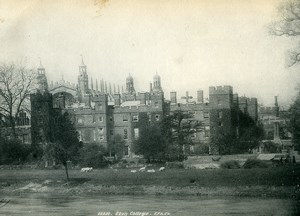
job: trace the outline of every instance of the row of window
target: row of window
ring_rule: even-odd
[[[103,122],[104,120],[103,116],[95,116],[94,114],[93,119],[92,123],[93,122],[94,123],[99,122]],[[132,121],[134,122],[138,122],[139,120],[139,115],[137,114],[138,115],[133,115],[132,117]],[[123,115],[123,121],[125,122],[129,121],[128,115]],[[79,124],[83,124],[83,118],[77,118],[77,123]],[[160,120],[160,116],[161,115],[157,114],[155,116],[155,121],[159,121]],[[113,117],[111,116],[109,117],[110,121],[113,121]],[[149,121],[151,121],[151,115],[149,115]]]
[[[132,121],[134,122],[138,122],[139,121],[139,117],[138,114],[132,116]],[[126,122],[129,120],[128,115],[123,115],[123,121]],[[161,115],[157,114],[155,116],[155,121],[159,121],[160,120],[160,116]],[[151,115],[148,115],[149,121],[151,121]]]
[[[94,114],[93,119],[93,123],[99,122],[103,122],[104,120],[103,116],[95,116]],[[134,122],[138,122],[139,120],[139,115],[137,114],[132,116],[132,121]],[[123,122],[125,122],[129,121],[129,116],[127,115],[123,115]],[[204,112],[204,119],[210,118],[209,117],[209,112]],[[160,116],[161,115],[157,114],[155,116],[155,121],[159,121],[160,120]],[[83,119],[81,118],[77,118],[77,123],[81,124],[83,123]],[[222,118],[223,116],[223,114],[221,110],[219,113],[218,111],[218,118]],[[193,118],[195,114],[195,112],[193,112],[189,111],[189,114],[192,115]],[[113,117],[111,115],[110,117],[110,121],[113,121]],[[151,121],[151,116],[149,113],[149,121]]]
[[[134,128],[134,134],[133,134],[135,139],[137,139],[139,136],[139,128]],[[125,127],[124,131],[124,135],[123,136],[124,140],[128,140],[128,131]]]
[[[105,137],[103,133],[105,131],[103,130],[105,129],[101,128],[96,129],[98,130],[99,138],[99,140],[104,140]],[[78,130],[79,138],[80,141],[83,141],[82,131]],[[97,139],[96,131],[94,128],[93,133],[93,140],[96,141]]]
[[[104,133],[104,128],[99,128],[97,129],[98,131],[99,136],[99,140],[104,140],[104,136],[103,131]],[[139,136],[139,128],[134,128],[134,134],[133,134],[135,139],[137,139]],[[125,128],[123,132],[124,133],[123,136],[124,140],[128,140],[128,129]],[[96,141],[97,141],[97,134],[95,128],[93,131],[93,140]],[[79,140],[82,141],[83,141],[82,132],[83,131],[78,130],[79,136]],[[114,134],[114,130],[112,130],[114,129],[110,130],[110,135],[113,135]]]
[[[99,117],[93,116],[93,118],[92,122],[94,123],[99,122],[103,122],[104,119],[103,116],[97,116]],[[83,118],[77,118],[77,123],[79,124],[83,124]]]

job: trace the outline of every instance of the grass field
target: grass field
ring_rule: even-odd
[[[78,170],[70,170],[69,175],[71,179],[71,182],[80,184],[86,182],[96,185],[117,186],[151,186],[184,187],[188,186],[209,187],[225,187],[248,186],[295,186],[300,184],[300,165],[295,166],[285,166],[276,168],[256,169],[218,169],[214,170],[178,169],[168,169],[163,172],[148,173],[146,172],[131,173],[129,169],[120,169],[116,171],[111,169],[104,169],[94,170],[93,172],[83,173]],[[33,170],[0,170],[0,182],[8,184],[16,184],[24,182],[41,182],[48,180],[55,182],[65,181],[66,177],[64,170]]]

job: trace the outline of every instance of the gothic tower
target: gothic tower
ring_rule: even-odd
[[[38,90],[43,93],[44,92],[48,91],[48,84],[47,79],[45,73],[45,69],[42,65],[40,61],[40,65],[37,69],[37,78]]]
[[[156,92],[162,92],[161,84],[161,80],[160,76],[156,73],[156,74],[153,78],[153,91]]]
[[[126,93],[129,93],[131,95],[135,95],[136,91],[135,93],[134,84],[133,78],[129,73],[129,75],[126,79]]]
[[[88,91],[88,82],[87,67],[84,63],[82,57],[82,62],[80,66],[79,67],[78,85],[81,96],[84,96],[84,94],[88,93],[89,89]]]

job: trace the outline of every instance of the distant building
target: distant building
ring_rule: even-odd
[[[280,108],[278,102],[278,98],[276,95],[275,98],[274,106],[269,107],[261,106],[259,107],[259,111],[258,115],[259,117],[259,121],[262,125],[264,129],[265,135],[263,142],[264,143],[268,141],[272,141],[272,142],[277,144],[281,148],[283,152],[287,152],[291,153],[295,150],[293,150],[293,145],[291,140],[292,136],[288,129],[289,125],[289,111],[285,110],[280,110]]]

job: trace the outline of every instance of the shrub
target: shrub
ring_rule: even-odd
[[[30,146],[22,144],[20,140],[16,139],[8,140],[2,139],[4,140],[0,140],[0,164],[15,164],[13,165],[23,164],[27,159],[30,153]]]
[[[205,144],[198,145],[200,146],[196,146],[194,147],[195,151],[194,154],[197,155],[208,155],[209,153],[209,144],[203,143]]]
[[[82,166],[92,167],[95,168],[102,168],[107,166],[108,165],[108,161],[106,160],[105,155],[107,153],[105,148],[96,144],[85,144],[81,150],[80,151],[80,159],[81,157],[80,164]]]
[[[231,161],[226,161],[221,164],[220,167],[223,169],[239,169],[241,167],[238,161],[234,160],[229,160]]]
[[[176,161],[174,162],[166,162],[166,167],[169,168],[184,168],[184,163],[182,162]]]
[[[257,168],[267,168],[268,166],[265,162],[257,159],[248,159],[245,163],[243,167],[246,169]]]
[[[264,153],[280,153],[281,151],[281,146],[271,141],[268,141],[264,143]]]

